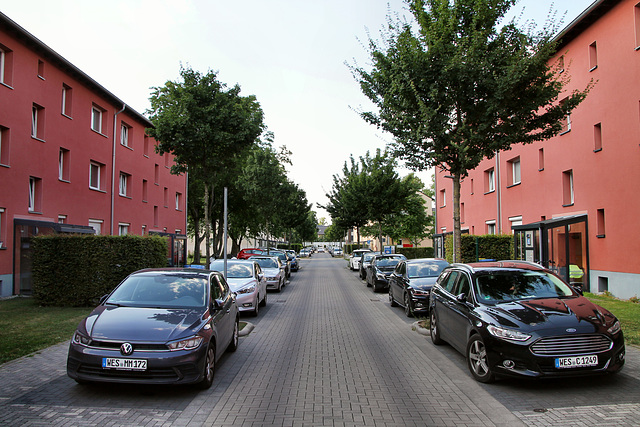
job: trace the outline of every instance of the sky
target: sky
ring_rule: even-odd
[[[343,165],[352,156],[356,158],[385,147],[392,138],[361,119],[356,111],[372,109],[372,105],[362,93],[348,66],[355,64],[367,68],[369,63],[366,45],[369,38],[379,39],[389,16],[401,15],[410,16],[402,0],[117,0],[102,1],[69,0],[0,0],[0,11],[88,75],[135,110],[144,114],[150,105],[148,101],[153,88],[178,79],[181,65],[203,72],[218,71],[218,79],[230,86],[239,84],[242,89],[241,95],[255,95],[265,114],[265,124],[275,137],[274,147],[286,146],[291,153],[292,165],[287,165],[288,177],[303,189],[319,218],[331,219],[318,205],[327,203],[326,193],[331,191],[333,175],[341,175]],[[510,10],[510,15],[535,22],[540,29],[552,10],[567,25],[591,4],[593,0],[521,0]],[[417,172],[425,184],[431,184],[431,171]],[[404,176],[411,171],[400,167],[399,173]]]

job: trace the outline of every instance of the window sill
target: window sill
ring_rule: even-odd
[[[521,182],[517,182],[517,183],[512,184],[506,187],[509,188],[515,187],[521,185]]]
[[[539,168],[538,171],[540,172],[544,171],[544,168]]]
[[[484,195],[487,195],[495,192],[495,190],[490,190],[492,191],[485,192]]]
[[[568,133],[572,130],[570,129],[566,129],[568,130],[565,130],[559,133],[559,135],[563,135]]]
[[[596,65],[594,66],[588,70],[590,71],[588,72],[591,72],[597,69],[599,67]]]
[[[132,197],[127,195],[119,194],[119,198],[120,197],[128,199],[132,199]]]
[[[5,82],[0,82],[0,85],[3,86],[4,86],[12,90],[14,89],[13,87],[8,84],[4,83]]]
[[[74,119],[70,116],[64,113],[61,113],[62,116],[68,119],[72,120]]]
[[[6,164],[0,163],[0,167],[10,168],[10,165]]]
[[[106,195],[106,190],[98,189],[100,188],[89,187],[90,190],[98,192],[105,193]]]
[[[108,138],[108,136],[99,131],[96,130],[92,128],[91,127],[91,131],[103,137]]]
[[[598,148],[600,149],[594,149],[593,152],[596,153],[602,151],[602,148]]]
[[[32,134],[31,138],[38,141],[45,143],[46,141],[43,139],[36,136],[33,136]]]
[[[132,151],[134,151],[132,147],[128,145],[122,144],[121,142],[121,146]]]
[[[563,204],[562,207],[570,207],[574,206],[574,203],[569,203],[571,204]]]
[[[37,77],[42,80],[45,81],[46,81],[45,77],[44,77],[40,75],[37,76]]]
[[[602,235],[596,235],[597,238],[605,238],[605,234],[600,234]]]
[[[63,179],[59,178],[59,182],[68,183],[70,183],[70,180],[66,179]]]
[[[31,214],[38,215],[42,215],[43,213],[39,211],[31,210],[29,210],[28,213]]]

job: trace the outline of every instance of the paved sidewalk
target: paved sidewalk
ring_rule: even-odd
[[[256,328],[242,339],[237,352],[225,355],[218,365],[213,388],[200,392],[188,387],[154,387],[111,385],[80,386],[66,376],[67,342],[38,353],[0,366],[0,426],[105,426],[109,425],[180,426],[396,426],[640,425],[640,384],[637,377],[640,351],[629,348],[628,365],[622,374],[602,380],[579,380],[571,388],[553,387],[540,383],[499,382],[494,385],[479,384],[467,373],[463,357],[447,346],[436,347],[424,336],[412,331],[413,319],[405,318],[403,310],[391,308],[386,295],[374,293],[347,268],[343,260],[315,254],[311,259],[303,259],[303,267],[281,293],[270,293],[267,306],[257,319],[247,318]],[[616,396],[613,402],[607,395],[612,393]]]

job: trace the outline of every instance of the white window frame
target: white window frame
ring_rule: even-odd
[[[4,239],[2,224],[3,224],[5,208],[0,208],[0,248],[3,248],[4,246],[4,242],[3,237]]]
[[[101,190],[101,181],[102,165],[96,162],[92,161],[90,162],[89,179],[89,188],[95,190]],[[93,186],[92,184],[92,180],[94,168],[96,168],[96,178],[97,186]]]
[[[181,194],[182,193],[176,192],[175,201],[175,208],[176,210],[180,210],[180,206]]]
[[[121,236],[127,235],[129,234],[129,230],[130,224],[128,223],[119,223],[118,226],[118,235]]]
[[[130,147],[129,142],[129,128],[126,124],[122,123],[121,126],[121,145],[128,147]]]
[[[102,233],[102,226],[104,222],[103,220],[89,219],[88,224],[88,225],[94,229],[96,235],[101,235]]]
[[[120,171],[119,184],[119,195],[122,196],[127,197],[128,195],[128,191],[129,175],[125,173],[121,172]]]
[[[488,172],[489,185],[488,192],[494,192],[495,190],[495,169],[490,169]]]
[[[32,118],[31,122],[32,126],[31,135],[34,138],[38,138],[37,129],[38,131],[38,120],[39,110],[37,106],[38,105],[33,104],[32,107]]]
[[[37,180],[38,179],[34,177],[30,177],[29,180],[29,199],[28,212],[36,212],[36,205],[35,207],[36,201]]]
[[[496,234],[496,220],[486,220],[485,223],[487,227],[487,234],[494,235]]]
[[[67,215],[63,215],[62,214],[58,215],[58,223],[61,224],[65,224],[67,221]]]
[[[521,182],[521,163],[520,158],[518,158],[511,161],[512,171],[512,185],[520,184]]]
[[[102,119],[103,111],[94,105],[93,107],[92,105],[91,122],[91,129],[94,131],[102,134]],[[95,128],[96,124],[98,128],[98,129]]]
[[[6,55],[5,51],[1,48],[0,49],[0,83],[6,84],[5,83],[5,73]]]

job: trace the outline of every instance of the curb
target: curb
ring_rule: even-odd
[[[249,322],[246,322],[246,326],[243,329],[238,332],[238,336],[241,337],[249,335],[254,329],[255,327],[255,325]]]
[[[421,327],[420,325],[420,321],[417,321],[412,324],[412,330],[413,330],[424,336],[430,336],[430,332],[429,329]]]

